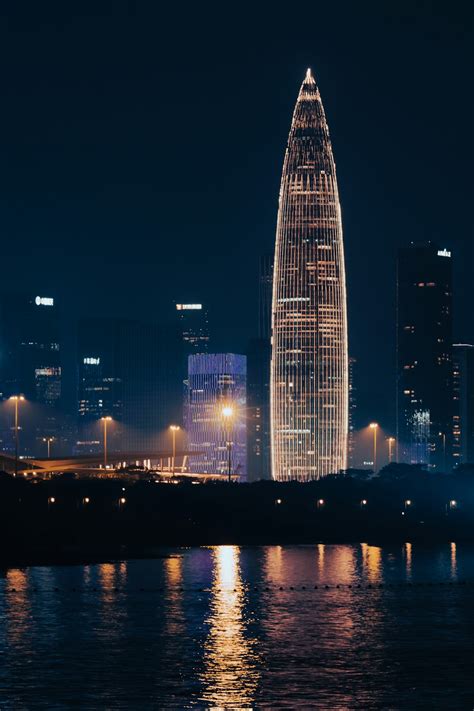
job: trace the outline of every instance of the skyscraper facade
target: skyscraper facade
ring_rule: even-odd
[[[249,343],[247,354],[247,422],[248,446],[248,480],[253,481],[271,478],[271,446],[270,423],[270,373],[271,351],[271,318],[273,275],[273,254],[265,254],[259,259],[258,294],[258,338],[252,339]]]
[[[397,271],[397,461],[414,464],[425,464],[436,471],[444,471],[451,468],[452,422],[452,276],[451,252],[429,243],[421,245],[413,245],[399,250]]]
[[[284,161],[280,193],[275,253],[272,310],[271,413],[272,454],[272,476],[278,480],[313,480],[346,468],[348,421],[348,370],[345,272],[341,215],[335,166],[326,118],[316,82],[308,69],[296,103]]]
[[[453,349],[453,456],[454,464],[474,464],[474,345],[468,344],[454,344]]]
[[[110,451],[150,451],[167,444],[168,426],[179,418],[181,398],[180,368],[182,343],[177,330],[155,324],[115,318],[90,318],[80,320],[78,331],[77,365],[78,373],[78,438],[76,448],[76,453],[86,453],[102,451],[102,417],[112,417],[108,426],[108,438]]]
[[[60,322],[57,304],[54,297],[25,292],[7,292],[0,295],[0,389],[2,400],[21,393],[29,403],[27,419],[23,418],[23,422],[20,439],[20,453],[27,454],[43,453],[42,439],[55,437],[57,450],[62,430],[61,399],[62,391],[62,370],[60,340]],[[8,434],[10,428],[6,425],[4,441],[5,449],[11,448],[12,442]]]
[[[357,407],[357,391],[355,373],[357,366],[357,360],[353,357],[349,357],[348,362],[348,374],[349,398],[348,421],[348,464],[349,468],[353,468],[356,466],[355,457],[356,421]]]
[[[208,317],[207,309],[200,303],[179,303],[175,305],[182,342],[182,372],[181,376],[182,390],[182,408],[178,420],[183,422],[185,428],[187,428],[188,422],[188,403],[189,399],[188,392],[188,359],[189,355],[202,353],[207,353],[209,349],[210,337]]]
[[[230,456],[231,473],[239,476],[241,481],[245,481],[247,477],[246,385],[247,368],[246,355],[226,354],[202,354],[190,355],[188,359],[188,379],[189,383],[188,396],[188,448],[200,454],[190,458],[190,469],[195,472],[227,474],[229,452]],[[226,407],[228,415],[223,414]]]

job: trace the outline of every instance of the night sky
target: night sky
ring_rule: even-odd
[[[173,318],[173,301],[201,301],[208,304],[215,348],[244,352],[248,338],[256,334],[258,256],[273,249],[281,167],[294,104],[307,66],[311,66],[320,88],[333,142],[343,211],[349,300],[350,351],[359,361],[360,416],[392,426],[394,398],[395,332],[395,255],[397,246],[429,238],[452,250],[455,261],[455,339],[474,341],[474,257],[472,231],[472,15],[467,2],[287,3],[279,10],[275,4],[176,3],[165,11],[158,2],[15,2],[0,12],[1,100],[0,200],[2,283],[58,293],[72,324],[77,315],[113,315],[167,321]]]

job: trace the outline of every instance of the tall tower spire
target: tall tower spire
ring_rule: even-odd
[[[334,159],[325,114],[316,83],[309,68],[300,90],[294,112],[284,161],[280,192],[276,241],[272,309],[273,341],[271,371],[271,424],[273,477],[278,480],[313,480],[346,468],[348,419],[348,375],[346,289],[341,215]]]

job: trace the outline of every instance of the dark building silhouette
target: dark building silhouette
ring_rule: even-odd
[[[190,355],[206,353],[209,351],[210,337],[208,315],[207,309],[200,303],[180,303],[176,305],[176,313],[178,322],[178,326],[182,341],[182,363],[181,371],[182,393],[182,407],[177,421],[182,422],[187,430],[188,422],[188,405],[189,401],[188,384],[188,358]]]
[[[459,464],[474,463],[474,345],[468,344],[454,344],[453,349],[453,457],[455,465]]]
[[[62,388],[62,372],[60,338],[60,322],[56,300],[52,296],[38,295],[33,292],[9,292],[0,295],[0,390],[2,399],[6,400],[13,395],[22,394],[26,399],[21,408],[23,412],[21,420],[20,454],[41,454],[43,438],[55,438],[58,445],[62,430],[61,402]],[[3,448],[10,451],[13,446],[13,431],[9,422],[8,404],[3,408]],[[29,411],[26,417],[25,407]]]
[[[274,254],[265,254],[260,257],[259,266],[259,303],[258,307],[259,311],[258,336],[262,339],[271,339],[271,321],[272,299],[273,282],[274,258]]]
[[[248,404],[247,413],[248,454],[248,477],[250,481],[271,478],[271,442],[270,419],[270,372],[271,350],[271,318],[273,275],[273,253],[261,256],[259,264],[258,334],[258,338],[250,341],[247,354],[247,400]]]
[[[79,322],[77,347],[78,387],[78,438],[76,448],[77,453],[97,452],[102,449],[103,431],[101,417],[112,417],[113,421],[108,424],[108,442],[111,451],[148,451],[165,443],[168,436],[168,426],[179,418],[182,392],[180,377],[181,373],[182,343],[177,330],[148,323],[118,319],[84,319]]]
[[[357,391],[355,377],[355,372],[357,365],[357,360],[353,357],[349,357],[348,362],[348,375],[349,397],[348,428],[348,468],[355,468],[355,437],[356,423],[357,401]]]
[[[430,243],[421,246],[414,245],[399,250],[397,275],[397,461],[412,464],[426,464],[439,471],[451,469],[452,421],[452,276],[451,252]]]

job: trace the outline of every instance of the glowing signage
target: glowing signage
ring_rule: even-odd
[[[451,257],[451,251],[446,250],[448,249],[444,249],[442,250],[438,250],[437,252],[437,256],[446,257]]]
[[[83,359],[83,363],[89,365],[99,365],[100,363],[100,357],[84,357]]]
[[[179,310],[202,310],[202,304],[176,304],[176,309]]]
[[[54,299],[50,297],[46,297],[36,296],[35,300],[35,304],[38,306],[53,306],[54,304]]]

